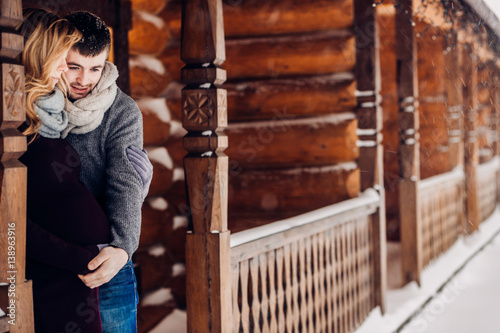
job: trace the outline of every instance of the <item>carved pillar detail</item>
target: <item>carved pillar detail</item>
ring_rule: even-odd
[[[375,8],[372,0],[354,0],[355,15],[354,19],[356,39],[356,62],[355,73],[357,85],[357,115],[358,125],[357,134],[359,139],[358,144],[360,150],[358,163],[361,173],[361,191],[370,188],[375,188],[380,194],[380,205],[378,211],[373,216],[372,235],[374,271],[374,304],[380,306],[382,312],[385,312],[385,300],[387,279],[386,272],[386,231],[385,208],[385,197],[383,179],[382,115],[380,89],[380,69],[378,45],[378,35]]]
[[[188,318],[188,332],[206,332],[223,333],[231,331],[231,288],[229,232],[227,226],[228,158],[223,152],[227,145],[227,137],[222,131],[227,125],[227,104],[226,91],[219,86],[226,80],[225,71],[219,66],[225,61],[225,54],[221,0],[188,0],[183,2],[181,58],[186,65],[182,70],[182,80],[186,85],[182,92],[182,125],[188,132],[184,138],[184,146],[188,153],[184,159],[188,204],[190,208],[190,223],[186,246],[187,310]]]

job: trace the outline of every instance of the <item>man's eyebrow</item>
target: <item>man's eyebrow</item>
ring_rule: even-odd
[[[67,62],[67,66],[75,66],[84,68],[83,67],[83,66],[77,63],[71,62]],[[91,67],[91,69],[103,68],[105,66],[103,65],[98,65]]]

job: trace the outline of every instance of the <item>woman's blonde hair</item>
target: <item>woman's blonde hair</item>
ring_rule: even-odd
[[[72,46],[82,38],[81,33],[66,20],[58,18],[55,14],[46,11],[42,9],[29,9],[24,12],[24,21],[18,28],[25,40],[25,46],[22,55],[22,63],[25,68],[25,83],[26,103],[27,127],[22,133],[28,136],[36,135],[41,123],[35,112],[35,107],[37,99],[42,96],[49,94],[53,91],[53,81],[50,75],[52,69],[57,63],[61,56],[70,50]],[[64,93],[67,89],[67,81],[63,75],[57,85]]]

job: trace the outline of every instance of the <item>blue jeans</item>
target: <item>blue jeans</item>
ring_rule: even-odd
[[[115,276],[111,281],[99,287],[99,303],[101,319],[102,323],[103,333],[137,333],[137,307],[138,301],[137,284],[133,268],[132,261],[129,261]]]

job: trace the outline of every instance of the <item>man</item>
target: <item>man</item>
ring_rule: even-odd
[[[109,30],[101,19],[89,12],[75,12],[66,17],[83,35],[82,41],[73,46],[66,59],[69,70],[65,74],[70,86],[68,93],[70,100],[68,107],[69,125],[64,134],[80,155],[82,162],[81,180],[103,206],[111,224],[112,242],[106,247],[88,264],[88,268],[95,271],[79,278],[90,288],[100,287],[99,294],[99,303],[103,328],[103,332],[137,332],[136,315],[138,299],[134,272],[132,267],[131,258],[138,245],[140,231],[143,181],[127,158],[127,147],[132,146],[139,150],[143,146],[142,116],[135,102],[121,91],[116,85],[118,74],[115,66],[107,61],[111,42]]]

